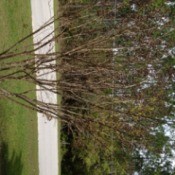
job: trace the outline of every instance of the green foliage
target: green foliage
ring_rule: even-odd
[[[88,70],[89,76],[79,78],[77,75],[73,76],[63,76],[65,80],[70,81],[83,87],[83,90],[78,92],[71,87],[71,92],[64,92],[63,104],[66,104],[68,109],[75,108],[72,111],[80,115],[73,115],[78,120],[80,116],[84,119],[81,123],[71,125],[72,133],[69,132],[69,126],[64,132],[69,135],[65,140],[69,143],[66,147],[67,151],[63,157],[63,167],[70,163],[73,168],[64,169],[64,174],[71,174],[102,175],[110,174],[113,170],[118,174],[132,174],[136,168],[142,174],[164,174],[172,172],[171,164],[168,159],[164,160],[164,168],[159,161],[161,153],[166,151],[166,155],[170,156],[170,149],[169,140],[165,135],[162,125],[166,123],[165,116],[170,116],[170,107],[165,105],[169,100],[170,93],[168,89],[172,84],[171,79],[173,75],[172,65],[174,65],[174,59],[170,58],[163,60],[163,55],[166,54],[173,44],[173,31],[169,30],[174,27],[174,22],[163,20],[170,14],[171,10],[163,0],[157,0],[155,1],[136,2],[130,1],[118,2],[116,9],[117,13],[115,17],[113,3],[110,1],[105,1],[103,10],[99,4],[96,8],[89,1],[89,9],[74,9],[80,16],[89,15],[88,18],[78,19],[72,17],[68,28],[76,28],[77,25],[84,24],[82,28],[73,29],[73,35],[82,34],[79,38],[71,38],[65,49],[80,48],[84,43],[86,52],[80,53],[75,53],[73,57],[63,61],[72,66],[73,73],[77,72],[82,75],[84,70]],[[105,85],[114,82],[112,87],[103,87],[104,84],[99,84],[105,81]],[[138,150],[146,150],[146,155],[142,157]],[[98,41],[96,45],[90,45],[86,44],[92,41]],[[114,47],[119,48],[116,54],[110,49]],[[132,10],[131,5],[135,3],[137,10]],[[151,167],[147,163],[146,158],[150,159]],[[162,43],[166,43],[166,47],[162,49]],[[95,72],[104,68],[105,72]],[[80,58],[84,61],[77,61],[76,58]],[[89,73],[94,69],[94,74]],[[76,99],[77,96],[84,100]],[[105,38],[105,42],[101,41]],[[101,51],[93,51],[96,49]],[[93,14],[92,17],[88,14]],[[136,154],[136,161],[134,155]]]

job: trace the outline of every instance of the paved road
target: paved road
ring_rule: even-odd
[[[53,119],[50,121],[47,120],[46,116],[40,113],[37,114],[38,118],[38,145],[39,171],[39,175],[58,175],[59,169],[58,164],[58,156],[59,152],[58,147],[58,124],[56,119]],[[53,16],[54,12],[53,3],[54,0],[31,0],[32,14],[32,23],[33,31],[37,30],[39,28],[49,21],[49,19]],[[37,94],[37,100],[49,103],[57,104],[57,95],[53,93],[46,90],[42,90],[44,91],[38,91]],[[35,35],[34,35],[33,39],[34,43],[36,43],[42,39],[54,30],[54,24],[53,24],[43,30],[39,33]],[[47,69],[48,70],[43,70],[37,73],[37,77],[49,80],[55,80],[56,78],[56,74],[55,72],[51,72],[51,70]],[[36,51],[36,54],[40,54],[51,53],[55,51],[55,43],[53,42],[49,45],[47,45],[40,49]],[[47,41],[48,40],[54,36],[52,34],[51,36],[44,40],[43,42]],[[41,87],[37,85],[36,89],[42,89]],[[53,62],[48,64],[55,64],[55,61],[51,61]]]

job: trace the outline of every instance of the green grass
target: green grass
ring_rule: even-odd
[[[1,157],[0,161],[1,167],[0,173],[4,175],[38,175],[37,142],[37,120],[36,113],[32,111],[26,109],[0,96],[0,127]],[[28,34],[32,32],[31,23],[31,13],[30,0],[0,0],[0,52],[1,52]],[[18,92],[31,88],[35,88],[34,85],[18,81],[8,81],[0,84],[1,87]],[[32,45],[32,38],[20,45],[20,50],[25,45]],[[35,93],[29,95],[31,95],[33,98]],[[25,59],[23,58],[14,58],[17,59]]]

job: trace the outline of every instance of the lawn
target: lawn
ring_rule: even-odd
[[[20,106],[0,96],[0,159],[0,166],[0,174],[7,175],[38,175],[38,161],[37,157],[38,153],[37,148],[37,120],[36,113]],[[30,0],[1,0],[0,3],[0,52],[1,52],[28,34],[32,32],[31,23],[31,13]],[[9,80],[10,81],[1,82],[0,86],[4,88],[18,92],[29,89],[33,88],[34,90],[35,86],[30,84],[19,81]],[[18,49],[24,49],[24,46],[28,45],[32,45],[32,38],[31,38],[17,48]],[[35,93],[29,95],[32,97],[35,97]],[[22,57],[14,59],[25,59]]]

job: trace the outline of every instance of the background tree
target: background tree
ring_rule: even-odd
[[[133,150],[137,149],[141,150],[145,149],[149,149],[151,153],[159,155],[163,152],[164,145],[169,139],[163,133],[151,134],[151,131],[161,130],[159,128],[170,119],[173,119],[173,115],[169,115],[169,119],[163,118],[172,112],[172,107],[165,105],[169,101],[170,91],[172,91],[173,72],[172,63],[167,68],[165,65],[165,60],[164,56],[168,54],[172,47],[172,44],[167,36],[173,36],[172,30],[173,22],[171,21],[172,9],[165,1],[149,1],[145,3],[141,3],[137,1],[133,1],[113,2],[109,1],[101,2],[93,2],[93,8],[89,8],[87,14],[92,14],[94,20],[91,25],[86,25],[86,29],[78,30],[76,34],[71,33],[71,36],[75,36],[80,35],[84,36],[90,33],[83,41],[83,37],[75,38],[72,37],[68,42],[70,47],[80,43],[84,41],[86,43],[88,37],[94,37],[102,34],[110,34],[113,36],[104,43],[101,41],[98,46],[91,45],[89,56],[83,57],[85,53],[80,56],[84,60],[98,61],[94,51],[98,52],[98,57],[101,61],[107,58],[111,65],[110,69],[116,72],[110,77],[109,82],[112,83],[115,81],[114,88],[107,87],[106,95],[112,97],[112,104],[110,104],[110,113],[107,115],[101,114],[101,110],[96,113],[100,116],[108,116],[107,120],[110,120],[109,114],[115,123],[111,126],[117,126],[117,131],[119,131],[119,136],[115,137],[114,141],[108,137],[108,149],[111,145],[115,146],[109,151],[113,157],[108,154],[102,158],[99,147],[95,151],[95,146],[88,146],[92,149],[85,154],[82,147],[83,157],[80,152],[73,148],[72,144],[69,152],[69,156],[75,152],[79,152],[77,158],[77,162],[84,160],[85,164],[90,167],[89,173],[98,174],[107,174],[114,170],[118,169],[120,174],[122,173],[121,166],[128,172],[132,173],[134,170],[133,163],[129,163],[135,158],[132,154]],[[81,13],[85,13],[85,9],[90,6],[90,2],[83,4],[66,4],[70,8],[75,8],[71,15],[71,22],[68,23],[68,29],[71,25],[77,25],[76,21],[80,19],[76,17]],[[91,16],[87,16],[81,24],[90,23]],[[154,164],[155,168],[154,173],[163,172],[159,170],[155,170],[157,165],[160,169],[161,165]],[[100,107],[104,101],[100,99],[97,103]],[[101,72],[103,81],[108,79]],[[73,101],[73,105],[77,105],[76,100],[76,95]],[[72,14],[77,14],[74,22]],[[78,63],[72,59],[71,65]],[[97,146],[98,138],[93,143]],[[68,104],[68,108],[72,105],[72,101]],[[92,156],[92,152],[97,154],[97,156]],[[90,140],[85,144],[85,149]],[[156,160],[152,154],[152,160]],[[142,165],[140,169],[146,169]],[[74,135],[73,143],[76,140]],[[84,139],[81,138],[78,144]],[[92,78],[88,74],[88,79]],[[113,115],[117,115],[114,120]],[[127,164],[122,165],[123,161]],[[103,168],[99,171],[98,167]],[[79,78],[77,83],[81,82]],[[65,12],[70,12],[70,9]],[[104,49],[99,49],[100,46]],[[88,51],[88,48],[83,51]],[[107,131],[112,136],[111,132]],[[156,145],[155,149],[152,148]],[[115,4],[115,10],[113,7]]]

